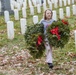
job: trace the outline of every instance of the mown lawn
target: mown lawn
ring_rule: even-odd
[[[76,51],[75,47],[74,34],[74,30],[76,30],[76,16],[72,15],[72,5],[70,5],[71,9],[71,16],[70,18],[66,18],[66,17],[64,18],[68,19],[69,23],[70,31],[70,36],[71,34],[69,41],[65,46],[63,49],[57,48],[59,49],[53,48],[53,55],[54,69],[52,70],[49,69],[47,64],[45,62],[45,55],[40,59],[34,59],[29,55],[29,51],[26,49],[26,45],[24,37],[21,33],[20,28],[20,21],[15,21],[14,16],[12,15],[10,15],[10,21],[11,19],[14,23],[15,36],[13,40],[9,40],[7,37],[7,26],[4,20],[4,16],[0,16],[0,75],[75,75],[76,73]],[[26,21],[27,19],[27,25],[31,25],[33,24],[32,19],[33,18],[30,14],[29,7],[27,9],[27,16]],[[42,9],[42,13],[38,14],[35,6],[35,15],[38,15],[39,19],[40,22],[40,20],[43,16],[43,11]],[[59,12],[59,8],[56,9],[57,13],[58,18],[59,17],[58,10]],[[20,18],[22,18],[22,14],[20,10],[19,15],[20,13]],[[64,11],[64,13],[66,13],[65,10],[66,7],[63,7]],[[54,8],[53,9],[54,11]]]

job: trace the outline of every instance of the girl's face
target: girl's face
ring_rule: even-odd
[[[52,12],[49,10],[47,10],[45,14],[46,18],[46,20],[50,20],[52,17]]]

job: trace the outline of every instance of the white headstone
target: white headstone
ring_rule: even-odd
[[[4,11],[4,14],[5,22],[6,24],[9,20],[10,22],[9,12],[8,11]]]
[[[46,4],[46,0],[42,0],[44,1],[44,4]]]
[[[15,20],[19,20],[19,13],[18,9],[14,9],[14,14]]]
[[[74,2],[76,1],[72,0],[72,4],[74,4]]]
[[[32,0],[35,7],[36,7],[36,0]]]
[[[43,10],[45,11],[47,8],[45,3],[43,3]]]
[[[20,3],[15,4],[17,5],[17,9],[20,10],[21,8]]]
[[[67,1],[66,0],[62,0],[64,1],[64,6],[68,5],[67,4]]]
[[[49,2],[49,7],[52,11],[52,2]]]
[[[32,5],[31,1],[29,0],[28,1],[29,7],[33,6]]]
[[[48,5],[49,3],[50,2],[52,1],[48,0],[47,0]]]
[[[76,5],[71,6],[73,7],[73,15],[76,15]]]
[[[27,7],[25,2],[23,2],[23,6],[26,10],[26,6]]]
[[[24,2],[26,7],[27,7],[27,0],[24,0],[23,4]]]
[[[58,4],[55,0],[54,4],[54,8],[57,8],[58,7],[57,3]]]
[[[22,8],[23,0],[19,0],[19,3]]]
[[[27,1],[29,0],[24,0],[24,1],[26,4],[27,7]]]
[[[34,7],[32,5],[30,8],[30,14],[33,15],[34,15]]]
[[[62,7],[62,0],[59,0],[59,6]]]
[[[66,7],[66,17],[70,17],[70,7]]]
[[[68,0],[68,5],[72,4],[71,3],[71,2],[72,1]]]
[[[14,6],[15,5],[11,4],[11,10],[14,10]]]
[[[38,23],[38,16],[33,16],[33,22],[34,24]]]
[[[26,10],[23,6],[22,11],[23,18],[26,18]]]
[[[41,8],[40,4],[37,4],[37,12],[40,13],[41,13]]]
[[[15,0],[14,3],[13,3],[15,8],[17,8],[17,2]]]
[[[11,1],[11,3],[14,7],[16,5],[16,1],[12,0]]]
[[[40,7],[42,5],[41,2],[41,0],[39,0]]]
[[[63,8],[60,8],[59,11],[59,15],[60,19],[63,19],[64,17]]]
[[[50,1],[53,3],[56,1],[52,0]]]
[[[7,31],[8,39],[11,39],[11,41],[14,37],[14,25],[13,21],[8,21],[7,24]]]
[[[53,18],[56,22],[57,21],[57,17],[56,10],[53,10],[53,15],[52,20]]]
[[[39,0],[36,0],[36,5],[39,4]]]
[[[27,26],[26,27],[27,22],[26,24],[26,19],[22,19],[24,18],[20,19],[21,31],[21,32],[24,36]]]

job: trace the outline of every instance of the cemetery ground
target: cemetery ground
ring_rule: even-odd
[[[20,26],[20,21],[18,21],[14,20],[14,17],[13,15],[10,15],[10,19],[13,21],[14,21],[14,26],[15,36],[13,40],[11,40],[7,39],[7,27],[5,22],[4,21],[4,17],[2,16],[0,16],[0,75],[76,75],[76,51],[75,47],[74,34],[74,30],[76,30],[76,16],[73,16],[72,13],[70,18],[65,18],[68,19],[70,28],[70,36],[71,34],[69,41],[65,46],[63,49],[58,48],[57,50],[57,48],[53,48],[53,60],[54,68],[52,70],[48,68],[48,66],[45,62],[45,57],[46,57],[44,53],[44,56],[40,59],[33,59],[26,48],[26,45],[24,37],[21,33]],[[27,8],[27,24],[31,25],[33,24],[32,20],[32,16],[30,16],[29,11]],[[38,14],[37,13],[35,8],[35,15],[38,15],[39,19],[39,21],[42,17],[43,16],[42,13]],[[22,15],[20,10],[19,15],[20,13],[20,18],[22,18]],[[56,9],[57,11],[59,10],[57,9]],[[64,8],[65,10],[65,7]]]

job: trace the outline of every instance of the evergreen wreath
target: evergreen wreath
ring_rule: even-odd
[[[48,26],[47,31],[47,37],[49,41],[50,45],[55,46],[53,47],[58,47],[63,48],[68,41],[70,36],[70,32],[69,25],[68,21],[64,19],[61,20],[60,18],[59,20],[54,22],[50,25]]]
[[[45,51],[44,52],[45,49],[43,39],[44,41],[44,28],[43,24],[34,24],[36,25],[27,26],[27,28],[24,36],[25,38],[25,40],[27,48],[30,52],[30,53],[33,57],[34,58],[41,58]]]

